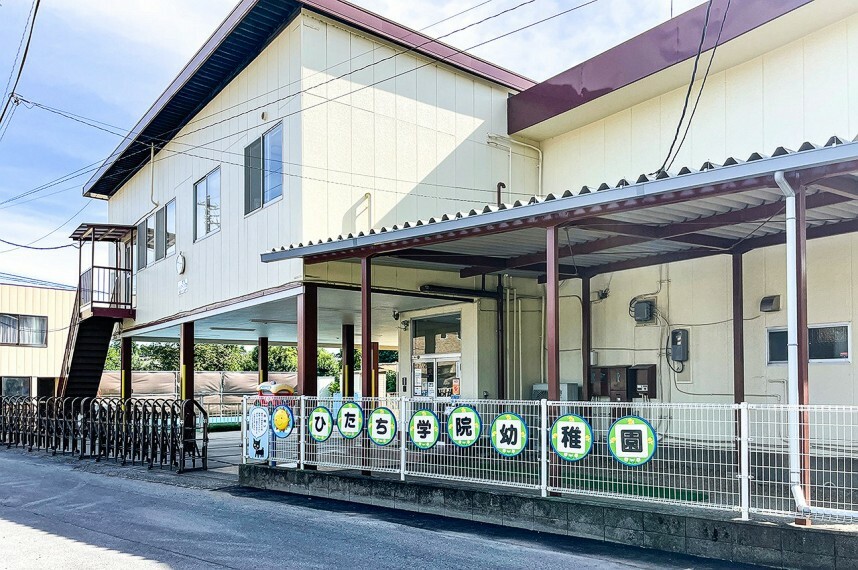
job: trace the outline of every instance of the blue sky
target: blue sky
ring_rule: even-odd
[[[234,0],[42,0],[28,58],[17,92],[27,99],[128,129],[132,127],[234,6]],[[590,6],[484,46],[473,53],[536,80],[545,79],[669,18],[672,0],[600,0]],[[19,106],[0,145],[0,202],[104,159],[117,146],[119,138],[40,109]],[[0,206],[0,239],[23,243],[44,247],[66,244],[68,235],[80,223],[106,220],[106,203],[82,198],[81,187],[90,178],[88,173],[22,199]],[[71,284],[76,283],[77,259],[76,250],[37,251],[14,249],[0,243],[0,271]],[[486,0],[351,0],[360,5],[418,30]],[[463,49],[575,5],[578,0],[535,0],[513,12],[443,39]],[[31,0],[0,0],[0,90],[6,84],[31,5]],[[426,30],[436,37],[522,3],[527,0],[491,0],[473,11]],[[689,9],[701,0],[673,0],[674,14]]]

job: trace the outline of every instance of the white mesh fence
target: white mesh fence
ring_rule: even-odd
[[[743,519],[750,513],[841,521],[858,519],[858,407],[624,402],[564,402],[383,397],[357,399],[247,396],[242,403],[243,461],[286,467],[314,466],[321,469],[343,469],[395,474],[402,478],[424,478],[537,490],[544,494],[599,496],[741,512]]]

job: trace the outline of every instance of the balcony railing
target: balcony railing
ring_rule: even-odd
[[[79,285],[80,295],[80,307],[81,311],[94,308],[132,310],[132,274],[131,269],[100,266],[95,266],[81,273]]]

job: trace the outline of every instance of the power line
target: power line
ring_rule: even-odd
[[[12,95],[16,90],[24,68],[29,51],[30,46],[37,14],[40,3],[40,0],[36,0],[32,9],[32,18],[30,21],[29,32],[26,43],[16,77],[5,103],[2,112],[0,112],[0,122],[1,124],[12,99]]]
[[[31,5],[19,43],[6,84],[4,88],[2,100],[5,100],[10,93],[9,89],[21,51],[24,41],[26,37],[29,24],[32,17],[36,2],[35,0]]]
[[[679,121],[677,125],[675,133],[667,154],[662,164],[656,172],[663,172],[672,154],[679,137],[683,122],[687,112],[694,83],[708,28],[713,0],[708,0],[704,23],[698,48],[694,61],[691,78],[688,87]]]
[[[0,239],[0,243],[6,244],[15,248],[21,248],[30,250],[41,251],[57,250],[66,248],[71,247],[75,247],[74,244],[68,244],[59,246],[45,247],[38,247],[30,246],[26,244],[19,244],[12,242],[6,240]]]
[[[728,0],[716,40],[711,52],[709,61],[705,72],[693,107],[684,131],[682,138],[679,142],[672,158],[666,167],[667,171],[671,168],[679,153],[685,141],[690,129],[693,119],[695,115],[711,69],[718,46],[719,47],[726,20],[732,0]]]
[[[393,55],[349,72],[340,76],[332,78],[322,83],[268,103],[262,106],[247,110],[237,114],[187,133],[180,135],[182,137],[216,125],[225,121],[262,108],[269,104],[278,102],[295,96],[311,89],[316,89],[322,85],[379,64],[385,61],[437,41],[442,38],[449,36],[510,12],[536,1],[537,0],[528,0],[511,8],[506,9],[498,13],[487,17],[452,31],[438,38],[430,39],[423,43],[412,47],[404,51],[394,53]],[[20,198],[31,194],[36,193],[62,182],[78,177],[90,172],[97,171],[102,165],[113,157],[121,154],[117,148],[116,150],[103,160],[94,163],[80,169],[65,177],[47,183],[33,189],[12,197],[0,202],[1,205],[14,201]],[[159,141],[168,142],[173,139],[165,139],[160,137],[169,136],[178,129],[170,129],[158,135],[147,138],[153,141]],[[436,59],[443,61],[456,54],[465,51],[452,48],[455,51],[449,56]],[[143,148],[125,156],[133,156],[150,150],[147,148]],[[140,135],[140,132],[136,132],[132,129],[124,136]],[[116,173],[121,174],[125,172],[132,172],[136,170],[135,168],[130,168]],[[192,121],[192,123],[202,120],[202,118]],[[433,59],[432,63],[436,63]]]
[[[94,202],[88,200],[83,207],[57,227],[46,234],[22,246],[28,248],[34,244],[52,235],[64,227],[78,216],[89,206]],[[18,247],[13,247],[6,250],[0,251],[0,254],[8,253],[20,248]]]

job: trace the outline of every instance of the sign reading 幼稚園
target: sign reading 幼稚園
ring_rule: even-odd
[[[340,407],[337,418],[337,426],[342,436],[348,439],[353,439],[360,435],[363,428],[364,418],[363,410],[360,405],[354,402],[347,402]]]
[[[247,458],[255,460],[267,460],[269,457],[269,435],[270,413],[267,408],[260,406],[253,406],[247,414],[247,422],[245,451]]]
[[[465,448],[470,447],[477,442],[481,434],[482,423],[478,412],[471,406],[463,405],[457,407],[448,415],[447,426],[447,432],[450,439],[456,446]]]
[[[311,411],[308,417],[308,431],[312,439],[318,442],[324,442],[332,436],[333,428],[333,419],[330,411],[325,406],[318,406]]]
[[[553,424],[550,433],[550,443],[556,454],[566,461],[573,462],[580,460],[587,456],[592,447],[593,438],[592,429],[588,422],[583,417],[573,414],[568,414],[560,417]]]
[[[417,448],[423,450],[430,449],[437,443],[440,433],[440,424],[437,416],[431,410],[418,410],[412,416],[409,423],[409,437]]]
[[[639,416],[625,416],[616,420],[611,426],[608,433],[609,449],[612,456],[619,462],[628,466],[641,466],[653,458],[657,448],[657,435],[651,424]]]
[[[506,457],[514,457],[520,454],[526,448],[528,437],[528,429],[526,424],[522,417],[514,413],[502,413],[493,422],[491,428],[491,444],[498,453]]]
[[[294,417],[292,409],[288,406],[284,405],[277,405],[274,409],[271,415],[271,424],[272,430],[275,436],[280,439],[287,438],[292,432],[294,428]]]
[[[397,432],[397,425],[395,416],[391,410],[385,407],[379,407],[372,411],[369,416],[369,423],[368,430],[371,441],[377,445],[381,446],[385,446],[389,444],[395,439]]]

